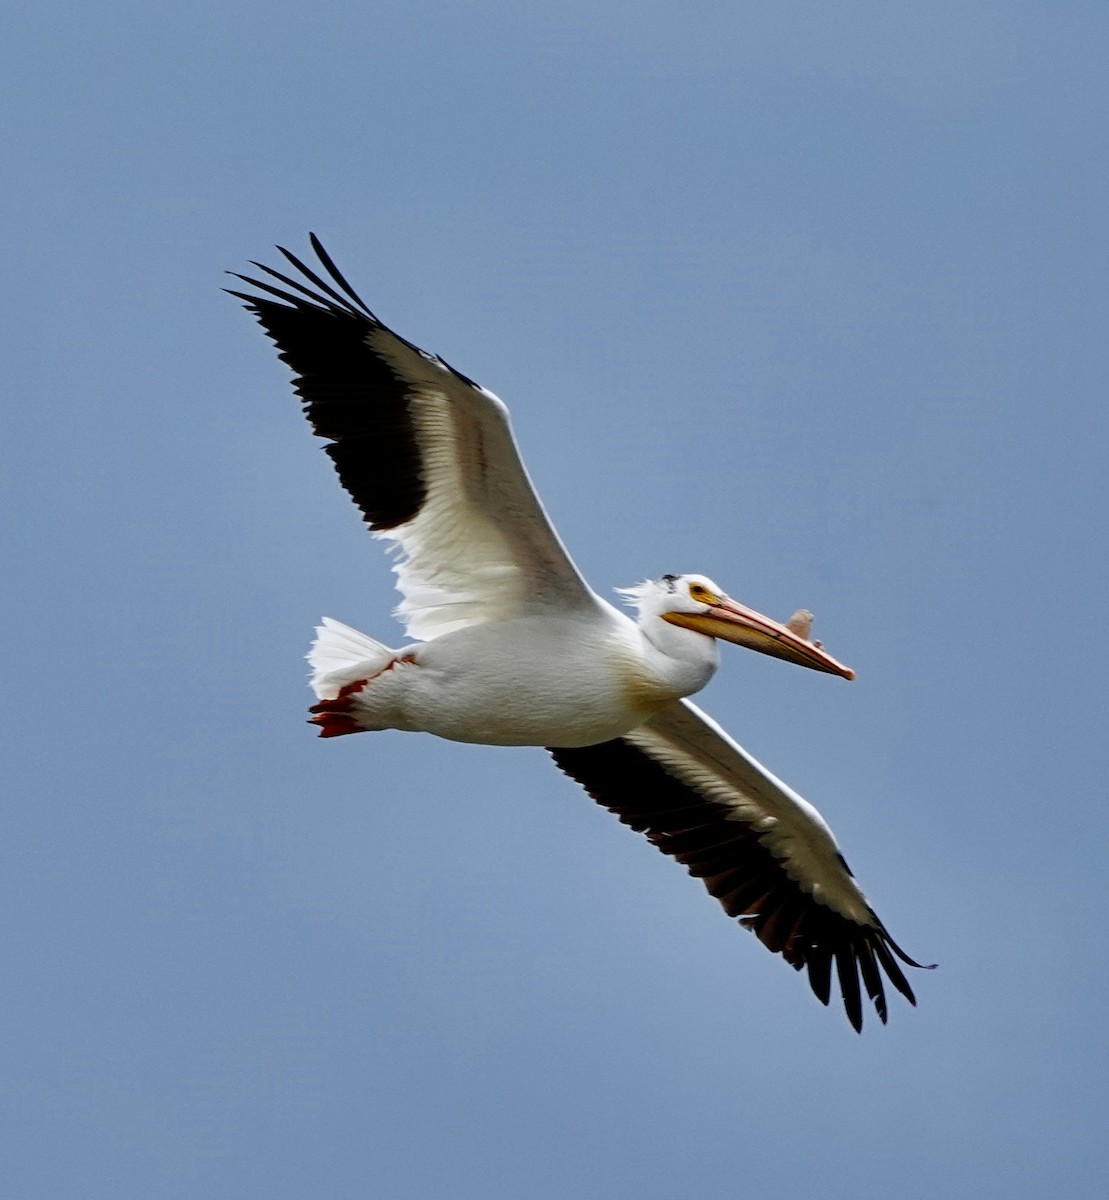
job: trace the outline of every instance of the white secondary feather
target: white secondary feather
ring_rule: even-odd
[[[505,406],[495,395],[471,383],[434,356],[421,352],[380,325],[367,336],[371,347],[411,389],[408,404],[419,448],[426,499],[414,520],[376,535],[396,542],[403,556],[395,568],[403,600],[396,613],[413,639],[429,640],[471,625],[547,609],[562,611],[591,607],[599,602],[578,571],[547,518],[523,467],[512,435]]]

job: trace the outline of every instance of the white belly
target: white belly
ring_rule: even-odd
[[[353,699],[352,710],[362,728],[392,728],[428,732],[450,740],[500,745],[579,746],[605,741],[628,732],[677,695],[673,684],[656,676],[643,662],[639,632],[630,621],[584,623],[578,620],[534,616],[466,628],[415,647],[412,663],[400,663],[373,680]]]

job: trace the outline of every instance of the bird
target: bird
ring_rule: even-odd
[[[332,618],[323,618],[307,656],[316,700],[309,717],[323,739],[385,729],[423,732],[459,742],[545,747],[559,768],[614,815],[700,879],[725,912],[807,978],[815,996],[828,1007],[835,977],[848,1021],[858,1033],[863,1028],[864,993],[883,1025],[888,1017],[886,982],[914,1006],[917,1000],[902,965],[925,969],[898,946],[862,892],[820,812],[756,761],[688,697],[703,688],[717,668],[720,640],[849,680],[854,674],[811,638],[811,614],[803,611],[780,623],[735,600],[705,574],[672,573],[620,590],[634,620],[590,588],[557,535],[528,477],[502,400],[435,355],[424,351],[383,324],[354,291],[315,234],[308,235],[318,267],[279,246],[285,272],[251,261],[264,278],[228,271],[251,291],[227,288],[259,322],[289,369],[304,412],[371,533],[400,552],[394,567],[401,601],[395,611],[409,641],[396,649]]]

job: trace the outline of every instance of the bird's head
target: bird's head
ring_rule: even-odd
[[[799,612],[783,625],[733,600],[708,577],[697,574],[668,575],[619,591],[639,610],[640,624],[655,619],[711,637],[724,640],[813,669],[853,679],[854,672],[827,654],[819,642],[810,640],[811,614]]]

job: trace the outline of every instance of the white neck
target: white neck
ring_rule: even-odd
[[[717,669],[719,658],[716,638],[692,630],[674,625],[655,615],[642,615],[638,627],[643,637],[646,660],[651,670],[675,697],[690,695],[704,687]]]

